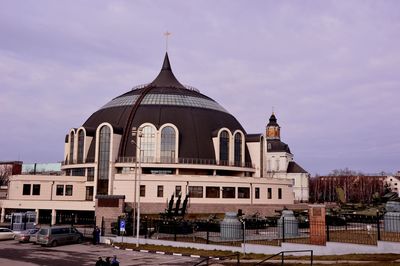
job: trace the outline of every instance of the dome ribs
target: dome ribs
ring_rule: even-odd
[[[129,135],[131,132],[133,121],[134,118],[138,108],[139,108],[140,104],[144,98],[149,92],[153,87],[149,86],[143,89],[143,91],[135,103],[132,107],[126,124],[125,129],[123,132],[123,134],[120,147],[119,146],[119,151],[118,153],[120,157],[125,157],[126,155],[126,150],[128,142]]]

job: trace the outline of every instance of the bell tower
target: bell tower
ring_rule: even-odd
[[[274,112],[272,112],[272,114],[269,119],[269,122],[266,127],[266,138],[269,139],[276,139],[280,140],[280,127],[277,122]]]

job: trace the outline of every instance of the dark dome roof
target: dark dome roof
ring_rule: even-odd
[[[291,153],[289,147],[286,143],[283,142],[278,139],[271,139],[267,140],[267,151],[270,152],[284,152]]]
[[[223,127],[229,128],[232,132],[238,129],[246,133],[239,122],[220,105],[212,99],[202,94],[197,90],[192,87],[183,85],[177,80],[172,71],[169,60],[168,55],[166,54],[162,68],[156,79],[152,82],[146,85],[138,86],[127,92],[115,98],[106,104],[96,112],[92,114],[89,118],[82,126],[86,128],[97,128],[101,123],[106,122],[110,123],[117,131],[122,132],[121,144],[119,148],[119,156],[135,156],[135,149],[133,144],[131,144],[132,137],[130,133],[132,127],[137,127],[146,122],[151,123],[158,128],[164,124],[171,123],[175,125],[179,131],[179,157],[184,158],[194,158],[215,159],[215,154],[212,139],[213,132]],[[90,147],[88,156],[94,156],[94,147]]]

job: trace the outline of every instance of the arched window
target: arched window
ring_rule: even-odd
[[[108,126],[104,126],[100,128],[99,141],[98,162],[98,179],[101,180],[108,180],[109,178],[109,171],[110,149],[110,142],[111,134],[110,129]]]
[[[149,126],[145,126],[142,130],[142,134],[141,143],[140,148],[141,146],[141,161],[144,162],[153,162],[155,161],[156,151],[156,137],[155,130],[153,127]]]
[[[229,160],[229,136],[228,132],[224,130],[220,134],[219,143],[220,141],[220,155],[219,160],[220,158],[220,164],[222,164],[227,165]]]
[[[78,139],[77,156],[77,162],[79,163],[83,163],[84,149],[84,136],[85,138],[84,130],[80,130],[78,133]]]
[[[234,139],[234,161],[236,166],[240,166],[242,161],[242,137],[240,133],[236,133]]]
[[[74,146],[74,142],[75,136],[74,132],[71,132],[70,137],[70,145],[69,160],[70,163],[73,163]]]
[[[176,135],[175,130],[171,126],[167,126],[162,129],[161,134],[161,150],[160,148],[161,154],[160,156],[161,162],[170,163],[174,162],[176,151]]]

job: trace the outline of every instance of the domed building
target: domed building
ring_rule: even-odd
[[[173,73],[167,53],[160,72],[151,83],[135,87],[131,90],[111,100],[94,113],[79,127],[70,129],[65,138],[65,149],[62,167],[64,175],[60,177],[43,177],[39,182],[42,190],[51,192],[38,195],[22,191],[25,184],[34,185],[27,176],[15,176],[10,184],[16,191],[10,194],[11,200],[30,199],[30,204],[25,203],[25,209],[33,209],[39,212],[44,208],[43,201],[49,202],[53,214],[63,210],[94,211],[93,201],[97,198],[123,198],[126,205],[133,206],[140,200],[143,213],[157,213],[164,210],[171,195],[188,197],[189,211],[195,213],[204,212],[217,213],[241,208],[249,212],[258,211],[267,205],[287,205],[299,200],[308,200],[308,192],[300,197],[294,194],[295,172],[307,173],[293,161],[293,157],[287,145],[280,141],[280,128],[273,113],[271,117],[265,134],[248,134],[234,116],[218,103],[195,88],[181,84]],[[275,156],[279,157],[286,156],[278,170],[275,166]],[[37,205],[33,203],[36,199],[43,202]],[[65,199],[69,199],[70,205],[64,203]],[[9,201],[6,205],[14,205]],[[270,151],[273,157],[268,157]]]

